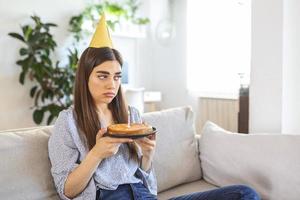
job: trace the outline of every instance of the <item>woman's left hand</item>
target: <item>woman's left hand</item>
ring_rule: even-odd
[[[149,157],[149,158],[153,156],[155,151],[156,143],[156,138],[155,133],[154,135],[150,135],[152,136],[142,138],[135,140],[136,142],[140,147],[142,151],[143,156],[145,157]]]
[[[143,155],[141,163],[141,167],[146,171],[151,167],[152,160],[155,152],[156,142],[156,136],[155,134],[148,137],[146,137],[139,139],[135,140],[135,141],[140,147]]]

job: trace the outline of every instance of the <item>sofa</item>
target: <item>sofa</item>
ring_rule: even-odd
[[[158,199],[167,199],[171,197],[198,191],[203,191],[234,184],[244,184],[255,188],[264,200],[300,200],[300,135],[270,134],[244,134],[232,133],[223,129],[212,122],[207,122],[200,134],[196,133],[194,125],[194,115],[190,107],[180,107],[171,109],[143,114],[144,121],[157,128],[157,146],[153,165],[157,176],[158,188]],[[50,172],[51,165],[49,161],[47,147],[48,139],[51,134],[52,126],[42,126],[30,128],[0,131],[0,152],[1,156],[0,169],[0,199],[17,200],[35,200],[44,199],[55,200],[59,198],[56,192]]]

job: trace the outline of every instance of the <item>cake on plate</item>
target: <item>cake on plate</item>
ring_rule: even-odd
[[[131,126],[128,126],[128,124],[123,123],[125,124],[113,124],[109,126],[108,127],[108,132],[111,134],[133,134],[131,135],[138,134],[145,134],[153,130],[152,126],[148,125],[149,124],[133,123],[129,125]]]

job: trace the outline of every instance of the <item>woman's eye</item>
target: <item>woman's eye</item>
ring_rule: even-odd
[[[101,80],[103,80],[107,78],[107,76],[105,75],[101,75],[97,77]]]
[[[117,80],[121,79],[122,76],[115,76],[114,79],[115,81],[119,81]]]

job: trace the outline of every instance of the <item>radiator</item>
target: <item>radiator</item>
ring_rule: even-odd
[[[199,98],[198,108],[197,127],[198,133],[201,131],[203,126],[207,120],[209,120],[215,123],[225,129],[233,132],[237,132],[238,128],[238,117],[239,107],[238,100],[236,99],[230,99],[210,98],[203,97]]]

